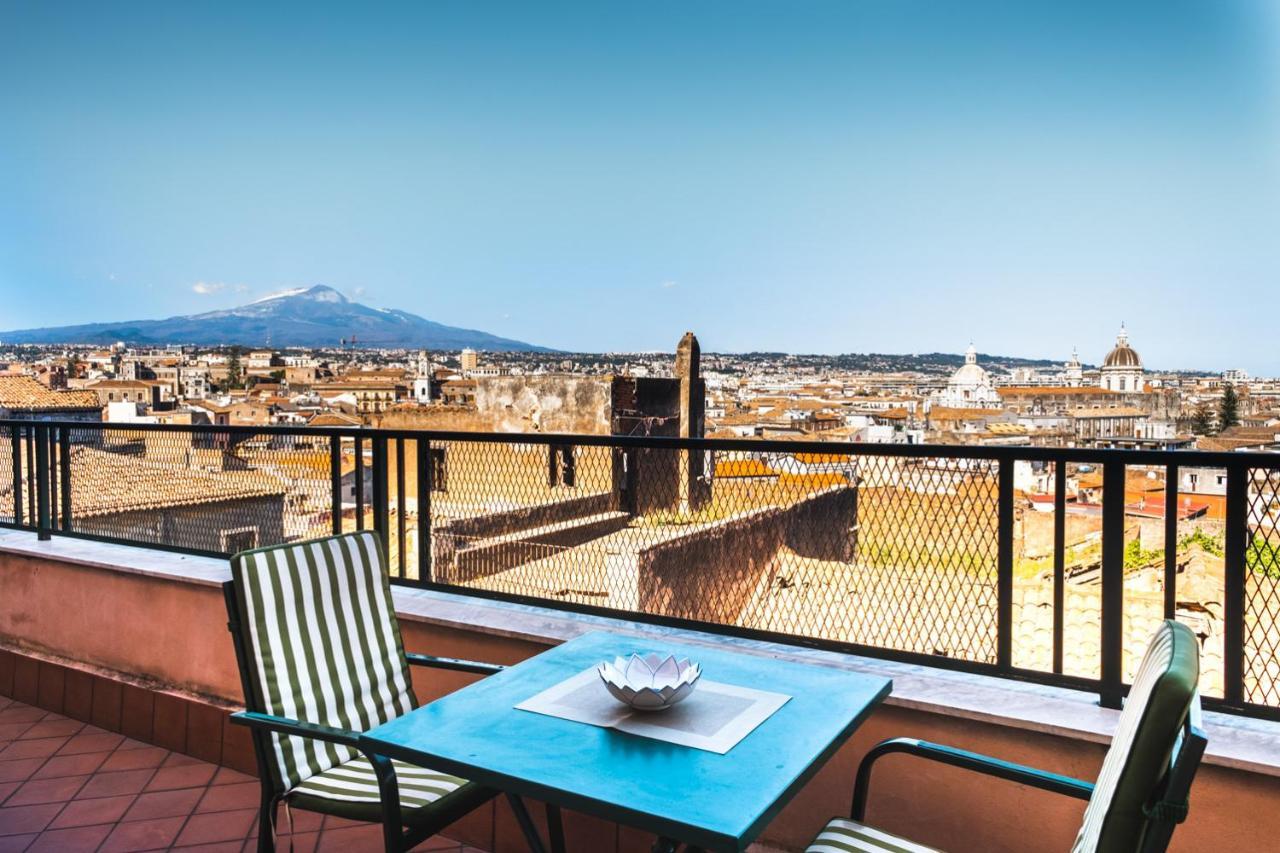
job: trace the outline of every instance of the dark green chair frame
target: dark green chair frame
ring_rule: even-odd
[[[910,738],[893,738],[881,742],[871,749],[858,766],[851,811],[852,820],[864,823],[870,789],[871,772],[876,761],[885,755],[906,754],[1087,801],[1095,790],[1092,783],[953,747]],[[1202,727],[1200,700],[1197,695],[1193,700],[1168,770],[1143,809],[1149,823],[1139,853],[1159,853],[1166,850],[1175,828],[1187,815],[1190,788],[1208,743]]]
[[[261,712],[266,705],[249,676],[250,652],[240,621],[234,580],[222,584],[228,616],[228,628],[233,638],[247,710],[230,715],[232,723],[249,727],[259,769],[261,793],[257,850],[261,853],[272,853],[275,848],[275,818],[277,806],[287,792],[276,785],[267,771],[272,749],[270,733],[298,736],[349,747],[362,753],[373,765],[379,789],[384,845],[386,851],[408,851],[499,793],[488,788],[477,788],[474,796],[468,797],[433,815],[431,821],[405,826],[401,812],[397,781],[390,758],[366,751],[361,745],[359,733],[334,727],[284,718]],[[486,675],[502,671],[505,667],[501,665],[405,652],[409,665]],[[522,801],[517,797],[508,797],[526,836],[534,825]]]

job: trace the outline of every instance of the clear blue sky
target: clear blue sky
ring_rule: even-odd
[[[1088,362],[1102,359],[1122,319],[1149,366],[1280,371],[1280,6],[1272,0],[1101,2],[846,0],[835,2],[274,4],[0,2],[0,328],[165,316],[224,307],[283,288],[325,282],[365,302],[556,347],[583,350],[670,349],[688,328],[711,350],[960,352],[972,338],[981,351],[1065,359],[1074,343]]]

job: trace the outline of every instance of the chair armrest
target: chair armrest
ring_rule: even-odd
[[[445,658],[413,653],[406,653],[407,660],[410,665],[423,666],[480,674],[494,674],[503,670],[505,666],[501,665],[450,658]]]
[[[244,711],[231,714],[231,721],[236,724],[281,734],[298,736],[360,749],[359,733],[321,724],[303,722],[259,712]]]
[[[883,741],[867,753],[859,767],[855,784],[852,817],[859,821],[864,820],[869,790],[870,774],[875,761],[886,754],[904,753],[1034,787],[1039,789],[1087,800],[1092,796],[1094,785],[1084,781],[956,748],[911,738],[896,738]]]

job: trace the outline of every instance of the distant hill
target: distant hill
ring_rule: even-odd
[[[317,285],[271,296],[236,308],[156,320],[138,320],[0,332],[0,341],[10,344],[108,344],[118,341],[134,344],[175,344],[295,347],[336,347],[343,339],[358,346],[382,348],[414,348],[453,350],[468,347],[480,350],[546,352],[553,350],[479,331],[448,326],[399,310],[373,308],[351,301],[329,286]]]
[[[751,352],[737,355],[744,360],[775,361],[786,360],[840,370],[887,372],[909,371],[927,373],[950,373],[963,364],[966,356],[962,353],[921,353],[917,354],[851,353],[832,355],[816,355]],[[1062,368],[1064,360],[1026,358],[978,353],[978,363],[987,368],[1009,369],[1023,367],[1042,369]],[[1086,369],[1093,367],[1088,363],[1081,365]],[[715,355],[706,352],[704,356]]]

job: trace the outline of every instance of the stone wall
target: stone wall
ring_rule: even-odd
[[[671,539],[642,550],[637,554],[639,607],[645,613],[731,624],[736,623],[762,581],[767,582],[777,569],[777,553],[785,547],[802,556],[822,560],[847,560],[851,558],[857,514],[857,491],[843,487],[822,492],[783,508],[767,508]]]

